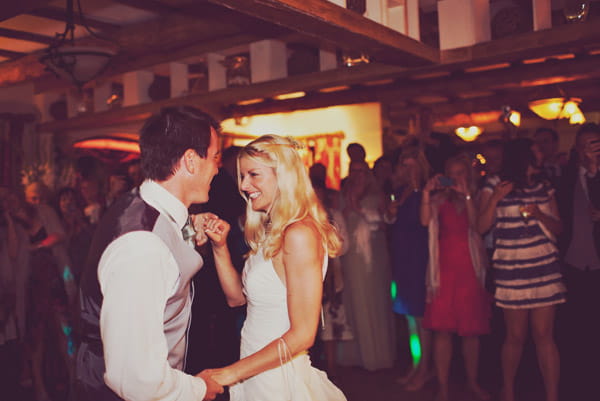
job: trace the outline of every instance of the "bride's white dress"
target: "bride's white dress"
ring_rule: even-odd
[[[247,260],[243,271],[242,280],[247,302],[247,316],[241,334],[241,359],[260,350],[273,341],[279,339],[290,327],[287,305],[286,289],[275,271],[271,260],[265,260],[261,250],[255,254],[250,256]],[[311,366],[309,356],[305,353],[295,357],[291,362],[259,374],[235,385],[230,388],[230,401],[346,401],[345,395],[327,378],[325,373]],[[323,276],[327,269],[326,258],[323,267]]]

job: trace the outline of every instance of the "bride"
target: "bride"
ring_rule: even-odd
[[[242,149],[238,157],[238,182],[240,190],[248,204],[245,226],[245,238],[251,249],[241,277],[232,265],[226,243],[229,225],[215,215],[205,214],[195,220],[195,225],[200,226],[212,242],[218,275],[229,305],[238,306],[247,303],[247,317],[241,333],[241,360],[223,368],[211,370],[212,378],[222,385],[230,386],[230,401],[346,401],[344,394],[328,380],[325,373],[312,367],[307,351],[314,343],[320,314],[323,283],[328,257],[334,257],[341,247],[341,241],[314,193],[306,170],[297,151],[298,145],[293,140],[273,135],[266,135],[255,140]]]

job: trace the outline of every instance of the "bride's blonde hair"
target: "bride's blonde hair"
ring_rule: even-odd
[[[284,234],[287,227],[296,222],[307,220],[311,221],[318,232],[324,245],[330,257],[334,257],[338,254],[341,247],[341,240],[336,230],[329,221],[328,216],[315,194],[306,169],[297,150],[302,146],[290,138],[286,138],[275,135],[264,135],[242,148],[238,156],[238,186],[241,187],[240,159],[247,158],[274,169],[277,183],[277,194],[268,213],[253,210],[247,195],[240,189],[240,193],[247,203],[247,209],[245,225],[245,235],[246,241],[251,249],[249,253],[254,254],[262,247],[265,258],[269,259],[273,257],[281,250]]]

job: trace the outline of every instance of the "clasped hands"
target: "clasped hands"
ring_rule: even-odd
[[[196,233],[195,241],[197,246],[203,246],[209,239],[213,246],[220,247],[226,245],[227,236],[230,230],[230,224],[221,219],[216,215],[212,213],[199,213],[201,214],[192,215],[191,217]]]
[[[215,399],[217,394],[223,393],[223,387],[232,385],[239,381],[232,369],[228,367],[216,369],[206,369],[195,376],[202,378],[206,384],[207,388],[206,395],[204,399],[209,401]]]

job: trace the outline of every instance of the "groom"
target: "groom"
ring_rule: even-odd
[[[141,166],[146,180],[137,188],[115,202],[98,225],[81,282],[82,341],[77,357],[76,400],[81,401],[139,400],[162,400],[185,401],[213,400],[224,389],[204,373],[193,376],[183,373],[187,347],[187,337],[193,293],[190,284],[191,278],[203,265],[202,259],[189,239],[194,233],[188,226],[188,209],[191,203],[206,203],[212,179],[216,173],[219,150],[217,134],[218,124],[208,115],[192,107],[167,108],[147,120],[140,134]]]

